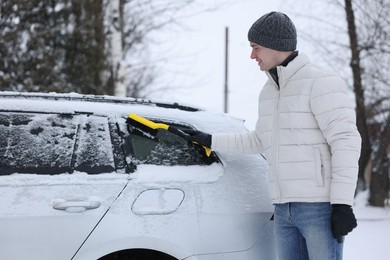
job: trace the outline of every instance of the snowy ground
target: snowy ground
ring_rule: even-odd
[[[367,203],[368,191],[366,191],[361,193],[356,197],[354,211],[358,221],[358,227],[351,233],[347,236],[344,249],[344,259],[347,260],[386,260],[390,259],[390,246],[389,242],[390,234],[390,207],[382,208],[371,207],[366,205]]]

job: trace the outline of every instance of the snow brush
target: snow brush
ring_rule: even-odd
[[[143,129],[147,128],[147,133],[151,135],[150,136],[153,140],[153,138],[157,133],[157,129],[162,129],[172,133],[186,140],[190,139],[189,138],[189,135],[183,131],[176,127],[162,123],[156,123],[152,121],[133,113],[130,113],[127,120],[127,123],[133,126],[137,129]],[[205,152],[208,157],[211,155],[211,149],[208,147],[201,145],[204,148]],[[192,141],[192,143],[199,145],[197,142]],[[141,130],[141,132],[143,132],[144,133],[145,132]]]

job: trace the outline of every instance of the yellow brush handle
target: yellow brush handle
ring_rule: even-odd
[[[168,130],[169,126],[165,124],[160,123],[156,123],[151,121],[147,119],[137,115],[133,113],[130,113],[128,117],[144,125],[150,127],[148,128],[157,129],[161,128],[167,130]]]
[[[169,125],[168,125],[161,123],[156,123],[138,115],[133,113],[129,113],[129,118],[134,120],[152,129],[163,129],[168,131]],[[202,146],[205,150],[207,156],[210,156],[211,154],[211,149],[207,147],[202,145]],[[197,142],[192,142],[195,143]]]

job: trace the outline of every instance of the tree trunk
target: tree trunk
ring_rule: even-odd
[[[363,189],[365,189],[364,172],[370,158],[371,152],[371,148],[368,129],[366,121],[366,113],[364,97],[364,91],[362,85],[361,75],[362,71],[360,63],[360,52],[359,48],[356,28],[355,23],[354,12],[352,6],[352,0],[345,0],[345,8],[347,20],[348,28],[348,32],[350,43],[351,55],[351,61],[350,65],[352,70],[353,76],[353,85],[355,94],[356,102],[357,123],[357,127],[360,134],[362,138],[362,144],[361,153],[359,161],[359,180],[363,185]]]
[[[390,182],[389,175],[389,159],[387,155],[387,150],[389,146],[390,142],[390,114],[388,114],[387,119],[384,126],[380,132],[378,143],[378,146],[374,153],[371,172],[370,194],[369,201],[369,205],[375,206],[384,207],[385,201],[389,195]]]
[[[110,3],[110,17],[111,15],[110,24],[111,56],[114,85],[114,95],[123,97],[127,96],[126,85],[125,87],[124,80],[125,74],[124,67],[121,62],[123,57],[122,42],[123,37],[122,36],[123,25],[121,14],[123,14],[122,8],[120,0],[111,0]]]

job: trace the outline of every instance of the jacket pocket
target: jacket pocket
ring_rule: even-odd
[[[321,157],[321,153],[319,148],[315,148],[314,150],[315,154],[315,175],[317,183],[318,186],[323,187],[324,185],[324,178],[322,172],[323,165],[322,162]]]

